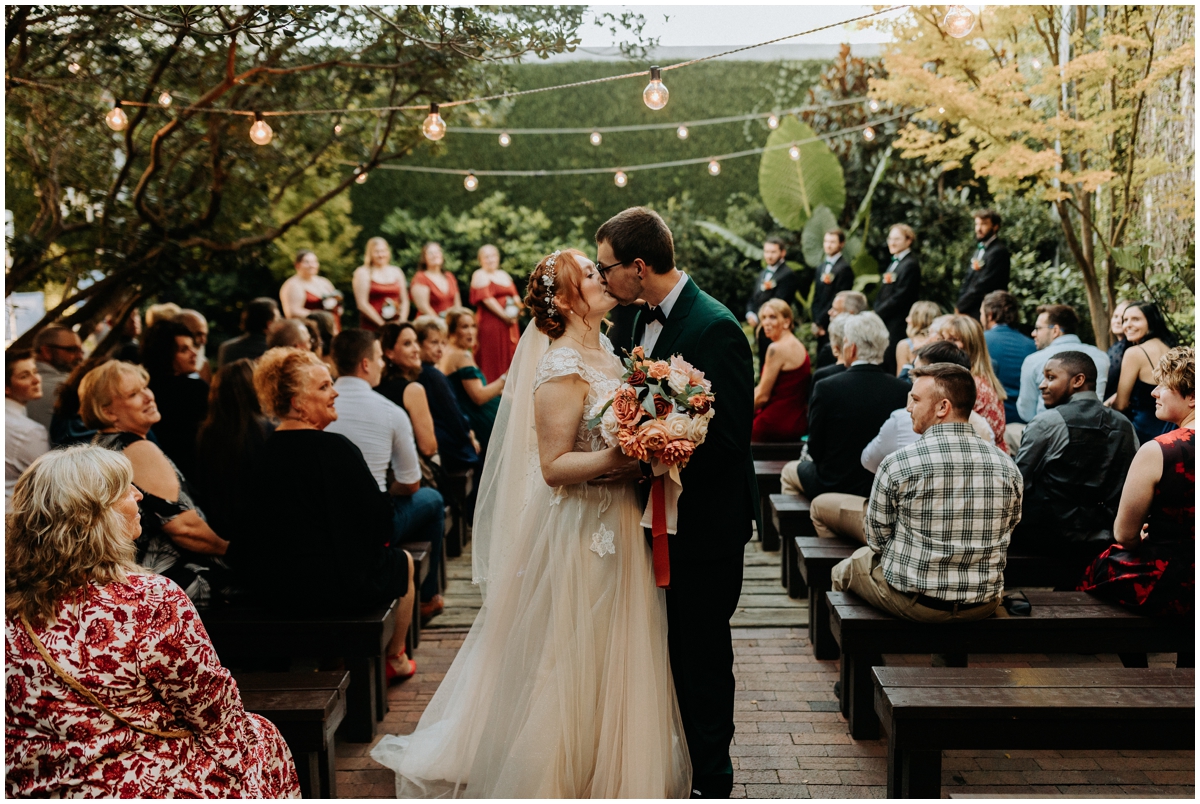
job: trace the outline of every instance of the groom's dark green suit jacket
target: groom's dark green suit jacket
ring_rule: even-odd
[[[698,288],[690,276],[674,305],[649,357],[666,360],[676,353],[703,372],[712,385],[715,412],[705,442],[695,452],[681,475],[683,489],[679,502],[678,533],[669,539],[671,567],[735,557],[740,562],[744,546],[751,536],[750,522],[759,520],[758,493],[750,446],[753,415],[753,367],[749,343],[736,318],[726,307]],[[641,308],[625,307],[614,311],[613,343],[619,356],[636,345],[646,328]]]

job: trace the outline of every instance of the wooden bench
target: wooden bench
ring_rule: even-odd
[[[414,583],[418,593],[414,595],[413,614],[406,637],[406,648],[411,656],[420,643],[421,626],[420,607],[421,603],[419,589],[428,576],[432,546],[430,542],[411,542],[398,545],[412,556],[414,567]]]
[[[780,461],[789,462],[799,459],[803,450],[804,442],[751,442],[752,459],[756,461]]]
[[[347,690],[350,683],[350,674],[341,670],[321,672],[274,673],[234,673],[245,710],[265,717],[279,729],[293,756],[303,798],[337,798],[334,734],[345,716]]]
[[[763,551],[776,551],[780,549],[780,537],[773,524],[769,500],[771,494],[779,494],[781,490],[781,483],[780,474],[787,461],[781,460],[755,460],[754,465],[760,499],[760,510],[763,523],[763,533],[759,534]]]
[[[941,753],[943,749],[1195,750],[1195,670],[1104,668],[1004,669],[894,668],[879,667],[874,670],[874,709],[887,734],[887,798],[941,798]]]
[[[448,557],[456,558],[460,556],[469,539],[469,523],[466,519],[467,504],[474,486],[474,469],[466,469],[458,472],[442,472],[439,488],[445,502],[450,511],[450,515],[446,521],[447,526],[445,542],[445,552]]]
[[[810,500],[802,495],[770,494],[768,500],[770,521],[781,540],[781,583],[791,598],[802,598],[808,593],[806,582],[798,567],[796,546],[793,535],[815,536],[810,513]]]
[[[1122,662],[1146,653],[1178,653],[1181,658],[1194,656],[1194,624],[1141,616],[1081,592],[1029,591],[1025,593],[1032,606],[1031,616],[1011,616],[1001,607],[996,615],[980,621],[949,624],[925,624],[906,621],[877,610],[850,592],[826,592],[832,633],[841,650],[841,710],[849,722],[851,734],[855,739],[877,739],[879,724],[874,712],[872,668],[882,665],[882,654],[948,654],[957,666],[965,667],[968,654],[1029,653],[1122,654]]]
[[[377,722],[383,718],[387,710],[384,666],[386,650],[396,628],[396,601],[389,606],[360,614],[322,617],[289,616],[258,608],[230,607],[203,612],[203,623],[223,663],[227,665],[259,661],[265,658],[301,659],[306,658],[342,659],[351,676],[346,698],[346,717],[341,726],[341,734],[351,742],[368,742],[373,739]]]

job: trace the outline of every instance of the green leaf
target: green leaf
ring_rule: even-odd
[[[715,223],[704,220],[697,220],[694,224],[702,230],[713,234],[734,247],[748,259],[762,261],[763,251],[761,245],[757,245],[748,241],[729,230]]]
[[[876,167],[866,193],[859,206],[849,231],[853,235],[866,219],[869,212],[869,207],[873,194],[885,171],[892,151],[890,146],[882,155]]]
[[[837,220],[833,213],[825,205],[816,208],[811,216],[804,226],[801,237],[801,249],[806,263],[814,269],[818,268],[823,262],[825,256],[823,246],[825,232],[837,227]]]
[[[791,115],[781,119],[780,127],[770,134],[759,167],[759,189],[765,205],[778,224],[793,231],[800,231],[818,206],[826,206],[836,217],[840,216],[846,201],[845,181],[841,164],[825,142],[816,139],[812,129]],[[801,154],[798,160],[791,160],[788,145],[796,143]]]
[[[856,236],[848,237],[843,248],[843,254],[852,267],[863,248],[863,242],[861,237]]]
[[[853,287],[854,291],[863,292],[866,287],[873,284],[879,284],[881,281],[881,274],[864,274],[856,277]]]
[[[867,275],[875,275],[879,274],[879,265],[877,260],[866,250],[862,250],[851,263],[852,268],[856,276],[860,278]]]

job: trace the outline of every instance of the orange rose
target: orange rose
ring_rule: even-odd
[[[686,465],[695,449],[694,445],[690,440],[682,439],[677,439],[669,442],[659,454],[659,461],[668,466],[678,466],[682,468]]]
[[[627,456],[643,461],[648,461],[649,457],[640,439],[640,431],[635,428],[630,428],[622,427],[618,432],[617,436],[619,445],[623,453]]]
[[[666,378],[670,373],[670,367],[668,363],[664,361],[655,361],[649,365],[647,374],[652,378],[658,380]]]
[[[622,388],[617,391],[613,399],[612,407],[619,422],[623,425],[636,425],[642,416],[643,410],[636,394],[628,388]]]
[[[653,420],[638,428],[641,445],[648,454],[654,454],[666,447],[670,439],[666,427],[661,421]]]
[[[634,348],[631,353],[633,357],[640,359],[645,359],[645,354],[644,347],[639,345]]]

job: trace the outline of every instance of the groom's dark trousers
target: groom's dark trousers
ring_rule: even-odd
[[[734,733],[734,700],[733,649],[729,622],[736,609],[741,589],[744,545],[751,539],[751,524],[756,518],[758,497],[750,445],[753,410],[753,375],[750,345],[737,320],[728,309],[687,280],[649,356],[665,360],[677,353],[705,373],[712,385],[715,413],[706,439],[681,474],[683,489],[679,502],[678,533],[669,537],[672,582],[666,594],[671,666],[693,770],[693,797],[728,798],[734,778],[728,749]],[[640,342],[646,326],[635,313],[632,329],[614,327],[614,333],[630,332],[614,342],[619,354]]]

